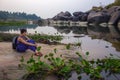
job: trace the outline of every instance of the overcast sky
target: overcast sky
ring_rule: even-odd
[[[62,11],[68,11],[72,13],[76,11],[86,11],[92,8],[92,6],[99,6],[100,4],[105,5],[109,4],[110,3],[114,2],[114,0],[0,0],[0,10],[15,12],[22,12],[29,13],[33,14],[34,13],[43,18],[50,18],[57,14],[58,13]]]

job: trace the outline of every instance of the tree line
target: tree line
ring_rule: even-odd
[[[37,20],[42,19],[40,17],[35,14],[27,14],[23,12],[22,13],[20,12],[12,12],[4,11],[0,11],[0,19],[7,20],[7,19],[18,20]]]

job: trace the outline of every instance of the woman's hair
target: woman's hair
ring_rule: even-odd
[[[20,33],[22,34],[23,33],[28,31],[25,29],[20,29]]]

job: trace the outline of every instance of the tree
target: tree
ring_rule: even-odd
[[[12,19],[25,20],[37,20],[42,19],[35,14],[26,14],[25,12],[21,13],[19,12],[15,12],[11,13],[13,12],[4,11],[0,11],[0,19],[6,20],[7,19]]]
[[[106,8],[109,8],[113,6],[120,6],[120,0],[115,0],[114,2],[106,6]]]

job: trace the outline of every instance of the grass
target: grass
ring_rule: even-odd
[[[19,26],[27,24],[26,23],[26,21],[0,21],[0,26]]]

